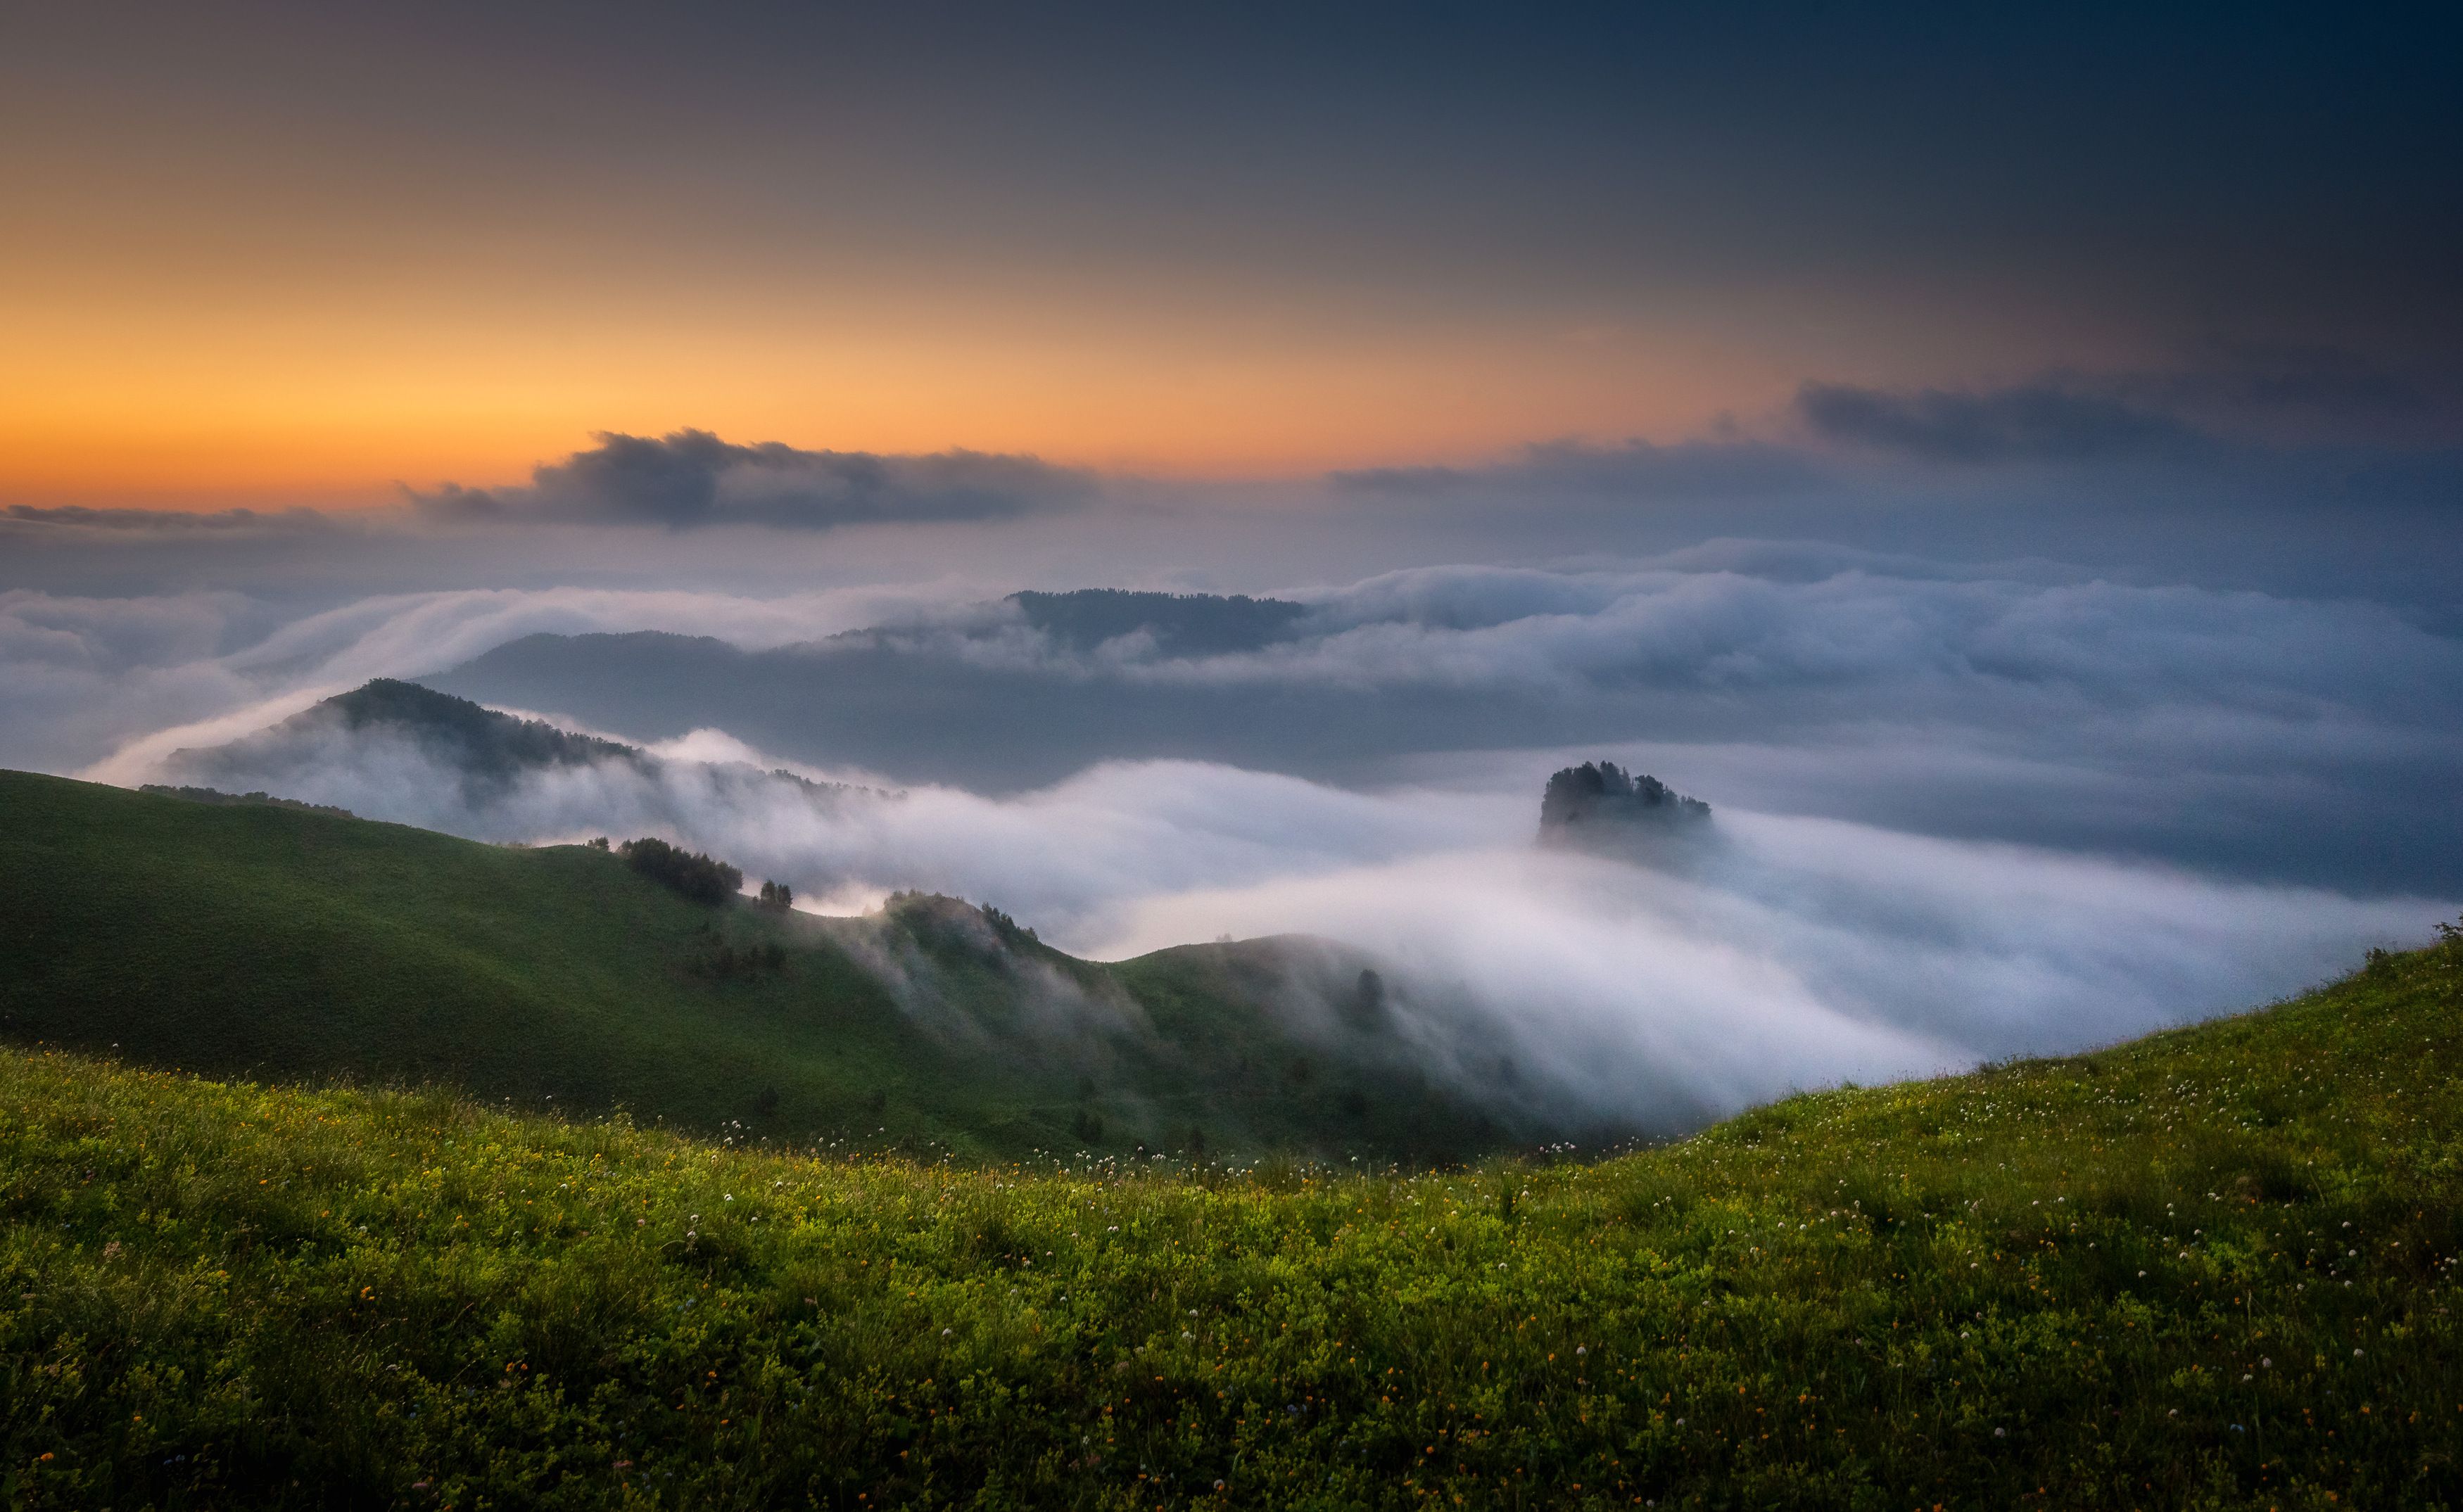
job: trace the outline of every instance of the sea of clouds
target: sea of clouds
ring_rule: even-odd
[[[1335,938],[1377,953],[1407,989],[1471,1003],[1515,1040],[1517,1056],[1605,1112],[1681,1124],[1804,1086],[1929,1073],[2015,1053],[2070,1050],[2290,993],[2352,966],[2365,946],[2417,941],[2463,892],[2428,853],[2452,855],[2451,779],[2463,748],[2463,648],[2387,607],[1733,542],[1650,561],[1572,569],[1438,568],[1291,590],[1309,609],[1292,639],[1235,655],[1172,659],[1135,638],[1089,649],[1046,644],[957,583],[762,595],[568,588],[385,594],[296,616],[247,594],[0,595],[0,761],[132,784],[177,774],[174,754],[251,732],[374,675],[419,677],[531,632],[663,629],[768,648],[888,623],[933,654],[991,658],[1021,676],[1226,691],[1228,717],[1254,718],[1255,695],[1331,689],[1409,707],[1414,698],[1631,711],[1631,720],[1572,746],[1473,726],[1459,743],[1403,742],[1374,780],[1329,782],[1259,763],[1104,758],[1033,790],[998,794],[819,767],[713,727],[646,743],[657,760],[552,769],[482,791],[393,735],[329,731],[263,776],[276,792],[485,839],[542,842],[656,832],[795,884],[811,906],[854,911],[906,887],[994,902],[1067,949],[1111,959],[1187,940],[1288,932]],[[1713,801],[1717,845],[1685,859],[1584,855],[1534,845],[1537,790],[1554,766],[1593,754],[1627,760]],[[763,774],[779,767],[856,786],[827,794]]]

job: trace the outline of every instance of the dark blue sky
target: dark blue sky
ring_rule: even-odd
[[[0,253],[0,310],[21,335],[0,373],[0,493],[16,503],[369,502],[399,479],[502,484],[605,428],[893,451],[969,445],[1113,468],[1221,476],[1480,460],[1527,441],[1680,441],[1723,424],[1796,428],[1803,383],[1987,393],[2054,378],[2227,434],[2420,447],[2454,441],[2463,335],[2463,27],[2452,9],[1679,7],[88,7],[13,16],[0,56],[0,176],[26,230]]]

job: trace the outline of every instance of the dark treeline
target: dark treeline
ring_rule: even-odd
[[[357,817],[349,810],[340,807],[322,805],[273,795],[262,790],[240,793],[226,792],[209,787],[149,785],[142,786],[140,790],[145,793],[217,806],[273,807],[346,818]]]
[[[633,869],[695,901],[712,905],[725,903],[741,890],[743,875],[741,869],[700,853],[689,853],[657,838],[645,837],[626,841],[617,850]]]

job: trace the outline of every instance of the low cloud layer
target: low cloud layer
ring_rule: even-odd
[[[1979,569],[1826,548],[1731,542],[1646,564],[1581,572],[1476,567],[1416,570],[1293,594],[1305,610],[1265,645],[1217,654],[1177,654],[1151,635],[1124,635],[1093,646],[1049,637],[1014,618],[940,624],[756,656],[724,647],[545,640],[504,649],[437,680],[447,690],[665,739],[708,725],[805,762],[996,792],[1041,788],[1106,758],[1191,758],[1366,784],[1435,755],[1643,746],[1692,786],[1718,789],[1747,780],[1755,803],[1927,832],[2137,855],[2230,874],[2367,890],[2463,887],[2463,823],[2444,795],[2463,753],[2463,642],[2380,604],[2113,582],[2039,565]]]
[[[1602,1112],[1683,1123],[1803,1084],[1923,1072],[2018,1051],[2069,1048],[2290,992],[2351,964],[2365,945],[2414,940],[2463,894],[2450,782],[2463,756],[2463,645],[2402,612],[2366,602],[2121,583],[2041,564],[1990,568],[1800,544],[1720,542],[1614,568],[1427,568],[1307,589],[1238,644],[1146,634],[1058,637],[964,586],[777,595],[552,589],[381,595],[306,614],[245,594],[0,595],[0,760],[134,782],[180,777],[173,752],[229,741],[371,676],[427,676],[534,633],[671,632],[663,637],[528,643],[605,649],[605,675],[497,703],[651,745],[659,761],[593,763],[477,788],[384,731],[330,731],[270,768],[222,780],[483,839],[543,841],[653,832],[716,853],[828,908],[858,909],[901,887],[992,901],[1068,947],[1107,957],[1222,934],[1306,931],[1377,951],[1419,1004],[1458,1004],[1514,1039],[1517,1059]],[[1533,849],[1538,786],[1555,764],[1605,754],[1717,804],[1715,851],[1658,867]],[[971,753],[1000,781],[956,782],[901,769],[903,745],[846,760],[845,733],[890,729],[922,751]],[[832,793],[766,773],[779,765],[898,790]],[[720,709],[671,726],[636,718],[669,676],[677,710]]]
[[[165,532],[177,535],[203,533],[243,534],[330,529],[334,522],[320,511],[300,508],[275,511],[261,511],[245,508],[207,511],[196,511],[75,506],[42,507],[16,505],[0,511],[0,530],[15,527],[24,540],[24,532],[49,529],[68,531]]]
[[[600,432],[594,447],[535,467],[528,486],[470,488],[449,484],[409,496],[423,514],[445,521],[510,521],[654,526],[677,529],[731,524],[817,529],[859,524],[988,520],[1081,504],[1095,493],[1095,478],[1086,471],[1051,465],[1032,457],[957,450],[923,455],[803,450],[776,443],[740,445],[703,430],[684,429],[657,438]]]
[[[465,695],[654,742],[718,727],[782,758],[899,785],[954,786],[995,794],[1042,789],[1103,760],[1182,758],[1373,786],[1413,770],[1476,771],[1483,757],[1613,755],[1754,806],[1941,835],[2137,856],[2228,875],[2365,892],[2463,887],[2463,826],[2448,791],[2463,754],[2463,641],[2374,603],[2109,582],[2044,567],[1984,569],[1806,546],[1726,542],[1613,570],[1428,569],[1293,593],[1305,611],[1270,643],[1234,654],[1182,654],[1145,635],[1088,645],[1045,637],[965,583],[775,595],[560,588],[377,595],[314,613],[237,593],[101,597],[0,593],[0,764],[132,781],[168,750],[229,739],[375,676],[418,678]],[[536,641],[490,653],[522,637],[615,631],[712,638]],[[831,642],[840,632],[883,624],[887,633]]]
[[[1107,764],[1051,788],[999,800],[948,788],[822,791],[762,772],[772,759],[714,730],[657,749],[655,762],[613,761],[532,772],[511,786],[476,789],[418,746],[385,734],[330,729],[261,775],[293,796],[488,839],[547,841],[656,832],[793,883],[812,906],[857,911],[895,889],[935,890],[997,903],[1069,949],[1110,958],[1219,935],[1308,934],[1358,944],[1382,958],[1407,1001],[1449,1004],[1491,1026],[1525,1069],[1578,1098],[1589,1114],[1680,1126],[1800,1087],[1929,1073],[2013,1053],[2069,1050],[2261,1001],[2348,968],[2365,945],[2414,940],[2452,905],[2420,898],[2358,900],[2321,890],[2234,885],[2162,868],[1722,808],[1712,841],[1657,863],[1544,851],[1532,844],[1539,770],[1499,771],[1485,785],[1358,791],[1193,762]]]
[[[23,590],[0,592],[0,766],[124,781],[171,749],[232,739],[373,677],[430,674],[528,633],[658,630],[760,648],[806,640],[870,625],[965,612],[975,590],[926,586],[842,589],[759,598],[723,594],[592,589],[464,590],[372,595],[307,614],[278,600],[228,592],[98,597]]]

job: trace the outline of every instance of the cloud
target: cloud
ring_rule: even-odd
[[[338,522],[320,511],[300,507],[268,513],[241,508],[209,512],[66,506],[47,508],[18,505],[0,512],[0,526],[87,531],[145,531],[247,533],[332,529]]]
[[[120,599],[0,594],[0,740],[119,740],[96,773],[126,784],[170,775],[169,752],[225,742],[368,676],[416,674],[534,632],[666,629],[687,635],[684,694],[722,692],[708,668],[870,669],[894,693],[906,736],[1017,770],[1038,710],[1076,743],[1068,775],[994,794],[896,775],[901,793],[822,793],[768,768],[853,777],[829,745],[783,743],[726,717],[652,729],[607,708],[575,721],[541,700],[493,700],[649,746],[657,762],[599,762],[472,788],[427,751],[381,732],[324,731],[274,768],[228,780],[489,840],[659,832],[847,908],[906,887],[992,901],[1078,951],[1113,956],[1188,940],[1295,930],[1354,941],[1389,960],[1413,1002],[1497,1028],[1523,1066],[1594,1108],[1678,1125],[1804,1084],[1924,1072],[2022,1050],[2064,1049],[2291,991],[2426,927],[2463,888],[2449,787],[2463,747],[2463,646],[2377,604],[2110,582],[2050,568],[1980,569],[1803,544],[1724,542],[1611,570],[1445,567],[1297,592],[1306,611],[1275,641],[1239,655],[1172,656],[1157,637],[1116,637],[1091,653],[984,610],[969,594],[868,590],[775,597],[571,589],[386,594],[303,616],[234,594]],[[1680,869],[1533,851],[1538,786],[1561,761],[1608,754],[1714,802],[1721,846]],[[824,734],[878,724],[847,688],[752,680],[730,711],[814,711]],[[1337,783],[1296,772],[1355,736],[1387,764]],[[1144,759],[1156,728],[1240,759]],[[618,660],[600,685],[641,693],[652,663]],[[833,632],[887,621],[922,629],[834,642]],[[945,663],[982,680],[936,681]]]
[[[1808,382],[1798,391],[1794,412],[1819,440],[1927,462],[1977,465],[2045,462],[2069,463],[2138,457],[2190,447],[2202,438],[2172,416],[2091,389],[2049,379],[2016,386],[1984,391],[1918,390],[1897,391],[1833,383]]]
[[[2185,362],[2171,369],[2116,375],[2106,380],[2110,391],[2166,410],[2207,414],[2221,423],[2249,422],[2276,425],[2290,421],[2346,428],[2430,416],[2439,408],[2435,385],[2344,349],[2311,344],[2214,340],[2194,349]]]
[[[2299,456],[2308,470],[2353,456],[2356,438],[2396,439],[2451,447],[2455,408],[2422,379],[2338,348],[2217,339],[2195,347],[2175,364],[2091,373],[2056,371],[2020,383],[1985,388],[1896,390],[1813,380],[1799,387],[1789,415],[1818,442],[1919,462],[1970,466],[2188,460],[2209,468],[2246,465],[2253,456]]]
[[[910,887],[994,902],[1070,949],[1111,959],[1216,935],[1313,934],[1369,948],[1426,1023],[1417,1038],[1447,1075],[1448,1025],[1468,1023],[1586,1110],[1656,1127],[1681,1127],[1799,1087],[1929,1073],[2012,1053],[2071,1050],[2265,1000],[2348,967],[2365,945],[2414,938],[2453,905],[2418,898],[2358,900],[2323,890],[2234,884],[2158,867],[1722,807],[1711,845],[1665,867],[1537,849],[1531,843],[1541,768],[1500,765],[1478,784],[1361,791],[1205,763],[1115,763],[1006,800],[931,786],[896,793],[817,790],[763,772],[770,758],[713,729],[660,748],[658,762],[613,761],[531,771],[509,786],[473,788],[428,751],[384,733],[330,727],[264,777],[289,795],[487,839],[545,841],[651,832],[706,850],[842,908]]]
[[[163,725],[200,719],[253,700],[257,693],[246,677],[218,663],[222,653],[271,633],[280,622],[281,615],[236,593],[185,593],[118,599],[0,590],[0,765],[39,769],[67,769]]]
[[[2447,774],[2463,755],[2463,641],[2381,604],[2104,580],[2045,567],[1969,568],[1819,548],[1728,543],[1609,571],[1459,567],[1385,573],[1342,586],[1292,591],[1306,612],[1256,650],[1188,656],[1151,637],[1121,637],[1089,650],[996,617],[766,653],[601,640],[527,641],[438,680],[465,697],[570,713],[591,726],[667,737],[706,724],[802,761],[999,792],[1039,788],[1105,759],[1173,757],[1215,761],[1349,782],[1388,780],[1397,762],[1541,746],[1581,758],[1617,744],[1686,750],[1695,787],[1717,788],[1732,767],[1757,772],[1758,800],[1800,811],[1944,833],[2169,857],[2236,874],[2382,889],[2463,884],[2463,820],[2442,797]]]
[[[2314,890],[2240,887],[2154,868],[1726,809],[1717,820],[1725,844],[1712,864],[1686,874],[1519,848],[1426,853],[1386,864],[1144,900],[1105,949],[1133,952],[1207,926],[1243,935],[1303,927],[1359,942],[1426,977],[1461,981],[1539,1064],[1604,1106],[1670,1078],[1701,1117],[1824,1082],[1928,1074],[2001,1055],[2075,1050],[2274,997],[2345,969],[2366,942],[2418,939],[2446,905],[2419,900],[2360,901]]]
[[[1604,446],[1565,440],[1533,443],[1502,462],[1477,468],[1437,466],[1389,467],[1336,471],[1327,476],[1337,491],[1354,495],[1434,499],[1511,493],[1545,493],[1632,498],[1733,499],[1797,492],[1821,482],[1823,472],[1815,461],[1788,447],[1758,441],[1713,438],[1662,445],[1639,440]]]
[[[1973,568],[1800,544],[1727,542],[1610,570],[1444,567],[1296,592],[1307,611],[1269,645],[1234,655],[1174,656],[1168,640],[1125,636],[1086,651],[985,609],[973,585],[839,590],[780,595],[571,588],[379,594],[305,615],[278,601],[227,594],[113,598],[0,594],[0,763],[135,782],[170,749],[212,744],[376,676],[408,677],[578,727],[655,742],[715,727],[776,756],[896,786],[945,784],[995,793],[1043,790],[1105,761],[1184,758],[1351,784],[1389,783],[1399,770],[1605,755],[1755,806],[1927,833],[2160,858],[2229,875],[2379,891],[2463,887],[2463,822],[2446,794],[2463,749],[2463,641],[2379,604],[2112,582],[2044,567]],[[839,633],[885,623],[910,629],[835,641]]]
[[[432,491],[406,490],[418,509],[432,518],[456,521],[497,520],[649,525],[677,529],[724,524],[816,529],[864,523],[987,520],[1048,510],[1082,503],[1096,493],[1095,475],[1025,456],[957,450],[923,455],[801,450],[774,442],[749,445],[729,443],[707,431],[684,428],[657,439],[602,431],[596,446],[535,467],[528,486],[478,490],[448,483]]]
[[[0,766],[77,772],[104,781],[128,781],[173,748],[207,745],[252,729],[376,676],[419,677],[531,634],[655,629],[762,648],[813,639],[885,621],[918,621],[967,611],[977,594],[960,585],[937,588],[853,587],[774,596],[609,589],[464,590],[371,595],[307,615],[280,602],[229,592],[106,597],[0,590]]]

